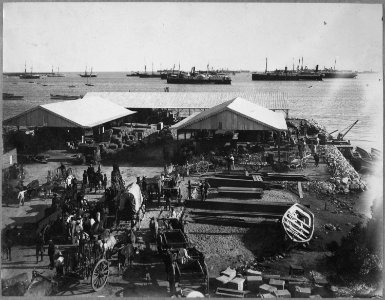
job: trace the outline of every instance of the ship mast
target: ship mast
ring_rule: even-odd
[[[267,56],[266,58],[265,71],[266,74],[267,72]]]

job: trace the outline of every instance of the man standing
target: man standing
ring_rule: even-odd
[[[88,180],[88,175],[86,170],[84,170],[83,177],[83,184],[84,190],[87,186]]]
[[[205,180],[204,183],[204,200],[206,200],[208,195],[208,189],[211,187],[207,180]]]
[[[314,155],[315,167],[318,167],[319,163],[319,156],[316,152]]]
[[[39,257],[40,255],[41,257],[41,261],[43,261],[44,245],[44,238],[42,233],[40,232],[37,238],[36,243],[36,264],[38,263]]]
[[[108,182],[106,174],[104,174],[103,181],[103,187],[105,191],[107,188],[107,182]]]
[[[50,261],[49,268],[52,270],[54,266],[54,258],[55,250],[55,246],[52,239],[49,240],[48,250],[48,254]]]
[[[204,186],[202,180],[199,182],[199,188],[201,196],[201,200],[204,201]]]
[[[231,165],[231,167],[234,171],[235,167],[234,162],[235,160],[233,154],[231,154],[230,157]]]
[[[25,198],[25,194],[27,191],[28,190],[23,190],[19,192],[18,195],[19,204],[18,206],[22,205],[23,206],[24,206]]]
[[[187,185],[188,193],[188,200],[191,200],[192,198],[192,189],[191,182],[192,181],[188,180],[188,187]]]

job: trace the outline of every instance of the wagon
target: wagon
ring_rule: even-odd
[[[197,289],[201,288],[206,295],[208,293],[209,285],[209,275],[207,266],[205,262],[203,253],[198,250],[189,242],[186,234],[180,229],[164,229],[159,231],[157,238],[158,251],[162,256],[165,266],[169,283],[171,293],[176,293],[176,283],[180,289],[189,288]],[[171,224],[171,219],[168,218],[164,219],[157,219],[166,223],[170,221]]]
[[[106,284],[110,273],[109,268],[110,264],[105,255],[99,251],[95,251],[96,244],[90,240],[81,245],[63,245],[59,247],[61,249],[64,259],[64,277],[69,276],[77,276],[85,280],[90,280],[91,287],[95,291],[100,291]],[[115,253],[110,253],[111,255]]]

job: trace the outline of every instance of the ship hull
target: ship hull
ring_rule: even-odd
[[[323,73],[324,77],[324,78],[328,79],[339,78],[351,78],[351,79],[356,77],[358,75],[355,73]]]
[[[139,78],[161,78],[161,74],[139,74]]]
[[[97,75],[89,75],[79,74],[81,78],[82,77],[97,77]]]
[[[51,74],[47,75],[47,77],[65,77],[65,75],[63,74]]]
[[[252,80],[255,81],[322,81],[323,76],[321,75],[316,75],[298,74],[294,75],[290,74],[263,74],[253,73],[252,76]]]
[[[40,79],[40,75],[20,75],[19,78],[22,79]]]
[[[176,78],[168,77],[167,79],[167,83],[172,84],[213,84],[230,85],[231,83],[231,79],[205,79],[185,78]]]

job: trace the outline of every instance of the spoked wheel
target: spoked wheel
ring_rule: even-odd
[[[200,161],[197,165],[196,167],[198,175],[199,174],[204,174],[208,172],[209,168],[209,162],[205,161]]]
[[[109,264],[107,260],[106,259],[102,259],[98,261],[93,270],[91,280],[91,284],[94,291],[100,291],[104,287],[107,282],[107,281],[109,274]]]

